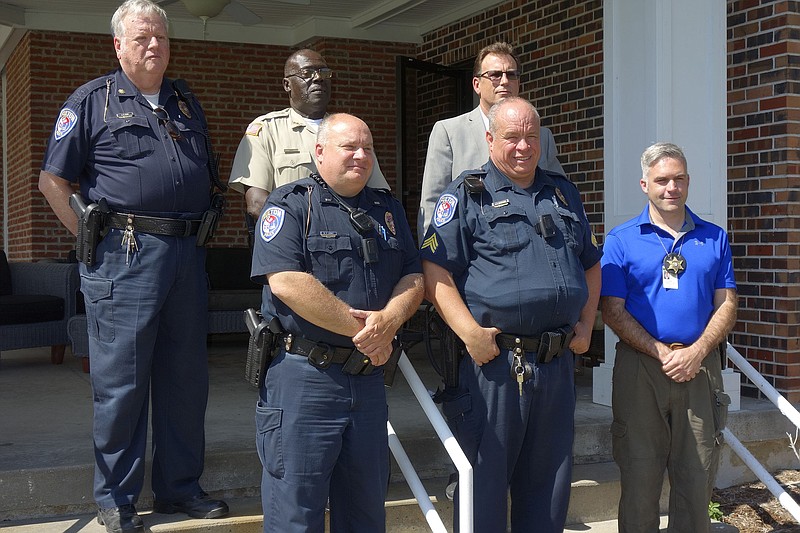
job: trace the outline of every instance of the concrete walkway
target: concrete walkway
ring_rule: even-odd
[[[63,366],[49,363],[49,348],[3,352],[0,356],[0,528],[12,533],[42,532],[99,533],[105,530],[93,520],[94,505],[91,495],[93,456],[91,437],[92,394],[88,374],[83,374],[80,360],[67,353]],[[213,521],[199,521],[194,530],[247,532],[260,530],[259,482],[261,468],[255,450],[254,409],[257,393],[244,382],[245,335],[218,335],[209,343],[210,389],[206,428],[206,472],[201,483],[208,492],[228,499],[239,518],[234,528],[230,521],[214,526]],[[610,454],[611,408],[591,403],[591,372],[586,370],[576,376],[578,402],[574,451],[576,464],[570,515],[573,523],[565,531],[616,531],[614,522],[618,484]],[[391,423],[432,495],[443,488],[450,466],[440,443],[399,370],[393,387],[387,389]],[[768,450],[767,468],[771,470],[795,464],[792,453],[785,456],[781,440],[788,427],[768,401],[742,398],[742,411],[731,415],[729,424],[743,441]],[[151,532],[188,531],[193,522],[182,515],[144,515]],[[434,390],[439,382],[419,345],[408,354],[427,389]],[[151,507],[148,479],[138,507],[145,512]],[[399,517],[391,532],[429,530],[420,525],[401,526]],[[412,505],[408,511],[392,511],[416,516],[410,524],[421,522],[421,513]],[[726,471],[737,473],[744,468],[728,456]],[[439,494],[442,516],[453,511]],[[403,479],[395,465],[392,470],[393,481]],[[411,497],[404,494],[397,497],[398,501]]]

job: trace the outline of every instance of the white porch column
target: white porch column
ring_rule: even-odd
[[[674,142],[684,149],[692,179],[688,204],[696,214],[725,228],[727,223],[726,178],[727,133],[726,116],[726,0],[604,0],[604,222],[606,231],[637,215],[647,201],[639,186],[641,171],[639,161],[643,150],[656,141]],[[593,370],[593,402],[605,405],[611,405],[611,380],[617,337],[606,327],[605,362]]]

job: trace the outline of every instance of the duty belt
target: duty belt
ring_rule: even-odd
[[[513,335],[500,333],[496,336],[496,340],[498,347],[508,350],[513,350],[520,346],[524,352],[537,352],[540,344],[540,338],[525,337],[521,337]]]
[[[160,235],[186,237],[197,234],[201,221],[197,220],[176,219],[117,213],[110,213],[105,216],[105,223],[107,228],[126,229],[131,229],[136,232]]]
[[[354,348],[332,346],[326,343],[312,341],[308,339],[291,334],[285,334],[282,339],[286,351],[292,353],[308,357],[309,363],[318,368],[324,369],[335,363],[344,365],[342,371],[347,374],[356,375],[369,375],[374,368],[369,358]]]
[[[522,352],[533,352],[537,354],[537,363],[548,363],[554,358],[559,357],[568,346],[574,336],[574,329],[570,326],[565,326],[553,331],[545,331],[539,338],[529,337],[524,337],[501,333],[496,336],[496,340],[498,347],[513,351],[518,349]]]

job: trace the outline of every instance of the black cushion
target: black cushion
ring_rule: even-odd
[[[6,295],[10,295],[12,291],[11,282],[11,274],[7,259],[4,251],[0,249],[0,296]]]
[[[64,319],[65,303],[63,299],[55,296],[45,295],[8,295],[0,296],[0,325],[25,324],[60,320]]]

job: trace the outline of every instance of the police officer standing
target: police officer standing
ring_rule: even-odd
[[[254,219],[258,218],[268,195],[274,188],[306,177],[316,169],[314,152],[318,127],[325,115],[330,101],[333,72],[319,53],[309,49],[302,49],[291,54],[285,63],[283,87],[289,98],[290,107],[259,116],[250,123],[239,145],[233,162],[229,181],[231,188],[245,194],[247,213]],[[372,187],[390,189],[376,161],[368,185]]]
[[[143,485],[149,406],[152,397],[152,484],[155,513],[183,512],[194,518],[217,518],[229,513],[225,502],[209,498],[198,483],[204,467],[204,421],[208,392],[206,337],[207,323],[207,292],[204,249],[198,241],[198,230],[207,236],[210,229],[200,221],[211,206],[213,169],[204,113],[185,81],[164,79],[170,55],[167,14],[150,0],[126,0],[112,17],[113,42],[121,68],[81,86],[63,105],[49,140],[38,184],[58,218],[75,234],[80,224],[68,201],[76,181],[97,223],[89,227],[84,217],[78,239],[94,234],[95,241],[79,241],[81,286],[86,302],[94,407],[93,435],[96,465],[93,495],[99,508],[97,519],[111,533],[145,531],[135,506]]]
[[[475,531],[506,531],[508,493],[511,489],[511,531],[561,532],[565,523],[570,491],[575,399],[573,354],[588,350],[600,289],[600,252],[596,249],[577,189],[562,175],[539,168],[539,115],[529,102],[512,96],[494,105],[489,114],[489,161],[481,171],[467,171],[450,184],[439,199],[421,249],[427,297],[462,341],[469,355],[461,360],[457,386],[443,402],[443,411],[474,469]]]
[[[265,533],[324,532],[325,505],[329,498],[331,532],[386,531],[384,506],[388,475],[387,407],[382,366],[391,357],[393,336],[420,304],[424,291],[418,253],[401,204],[387,192],[365,187],[373,165],[372,136],[366,124],[352,115],[334,113],[321,122],[315,153],[320,174],[274,189],[258,221],[251,279],[264,284],[262,315],[277,318],[282,328],[275,357],[268,369],[256,411],[257,447],[262,464],[262,498]]]

